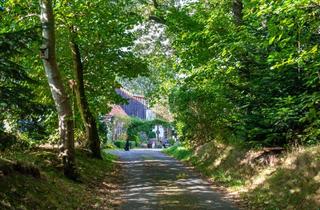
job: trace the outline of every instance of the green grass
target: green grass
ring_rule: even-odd
[[[224,170],[223,168],[216,167],[214,168],[210,167],[214,161],[213,159],[218,157],[216,157],[207,153],[202,156],[198,156],[194,154],[193,150],[189,148],[181,146],[174,146],[169,148],[164,152],[174,157],[179,160],[181,160],[187,162],[191,164],[199,171],[203,174],[217,182],[229,187],[237,187],[243,185],[244,181],[242,177],[235,171],[233,172]],[[229,166],[224,166],[224,168],[232,168],[227,164],[229,163],[224,162]]]
[[[32,164],[39,168],[41,172],[41,178],[38,179],[28,175],[23,175],[17,172],[7,175],[0,175],[0,209],[88,209],[92,209],[92,206],[97,205],[101,202],[101,197],[97,192],[99,187],[101,187],[102,182],[114,182],[116,178],[114,174],[116,168],[113,161],[115,157],[109,154],[103,153],[104,160],[98,160],[89,158],[85,152],[81,151],[77,151],[77,164],[81,177],[79,182],[72,181],[64,177],[60,163],[56,156],[56,151],[45,149],[33,149],[28,151],[18,151],[4,152],[0,153],[0,158],[21,161],[25,163]]]
[[[190,159],[192,157],[193,153],[194,152],[190,149],[185,147],[179,146],[172,146],[165,150],[166,153],[173,156],[178,159],[181,160],[185,161]]]
[[[245,209],[266,209],[270,210],[281,209],[297,209],[320,210],[320,146],[316,146],[308,148],[303,148],[280,156],[278,164],[274,165],[265,165],[254,162],[251,156],[260,152],[256,150],[249,150],[243,147],[231,146],[214,146],[209,144],[195,150],[180,146],[175,146],[170,148],[165,151],[169,155],[193,165],[198,171],[210,178],[220,185],[225,187],[232,191],[239,193],[242,198],[248,205]]]

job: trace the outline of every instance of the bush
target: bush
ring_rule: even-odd
[[[114,144],[116,147],[121,149],[125,148],[126,141],[122,140],[117,140],[119,141],[115,141]],[[130,148],[133,148],[138,147],[139,144],[137,142],[133,141],[129,141]]]
[[[17,138],[14,136],[9,134],[3,133],[5,134],[1,134],[0,137],[0,150],[5,150],[7,148],[11,147],[12,145],[17,143]]]
[[[134,148],[138,146],[138,144],[134,141],[129,141],[130,148]]]
[[[141,144],[141,140],[139,136],[138,135],[134,135],[132,139],[131,138],[129,142],[132,144],[132,147],[137,147]]]
[[[169,138],[168,142],[170,145],[170,146],[174,145],[176,141],[172,138]]]
[[[154,138],[156,138],[156,133],[152,131],[148,133],[148,137],[149,139]]]
[[[130,140],[134,140],[137,135],[140,140],[140,135],[141,133],[145,133],[148,138],[156,138],[156,133],[152,131],[155,125],[161,125],[164,127],[169,127],[171,126],[169,122],[159,119],[150,120],[148,121],[144,121],[140,119],[136,118],[132,118],[132,120],[129,126],[127,131],[128,137]]]
[[[33,142],[28,140],[29,139],[24,139],[18,138],[15,136],[11,134],[6,133],[2,133],[1,135],[0,133],[0,151],[3,151],[7,149],[16,150],[22,150],[27,149],[33,146]]]
[[[106,144],[103,144],[102,148],[105,149],[115,149],[116,148],[115,144],[108,143],[104,143]]]
[[[125,147],[126,141],[122,140],[118,140],[114,142],[114,145],[119,148],[123,148],[122,149]]]

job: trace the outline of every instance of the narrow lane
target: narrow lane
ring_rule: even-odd
[[[123,167],[124,178],[122,198],[124,202],[120,209],[127,210],[139,209],[140,210],[150,209],[154,210],[159,209],[214,209],[233,210],[238,209],[226,200],[218,193],[213,191],[208,182],[203,179],[196,173],[176,160],[164,154],[159,150],[143,149],[138,149],[127,151],[112,151],[112,153],[118,156]]]

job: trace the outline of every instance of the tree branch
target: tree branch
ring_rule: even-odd
[[[20,18],[19,19],[17,22],[20,22],[27,18],[36,16],[39,17],[40,17],[39,14],[32,13],[30,14],[29,14]]]
[[[149,20],[152,20],[156,22],[157,23],[164,24],[165,26],[166,22],[164,18],[152,15],[150,15],[149,18]]]

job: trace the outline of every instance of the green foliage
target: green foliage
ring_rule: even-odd
[[[117,148],[115,145],[111,143],[107,143],[107,144],[102,145],[102,149],[107,149],[105,150],[112,149],[110,150],[115,149]]]
[[[159,9],[158,14],[165,18],[166,34],[170,39],[174,52],[172,56],[173,65],[166,69],[167,73],[163,75],[165,82],[158,84],[158,89],[165,89],[169,95],[169,101],[171,109],[175,116],[175,123],[182,140],[186,140],[199,145],[216,139],[245,141],[248,145],[263,145],[310,144],[318,142],[320,126],[319,121],[319,105],[320,101],[319,88],[319,72],[320,60],[318,31],[320,26],[319,4],[315,1],[252,1],[244,3],[243,15],[243,22],[241,26],[235,25],[230,1],[214,1],[209,2],[198,2],[187,4],[180,8],[172,8],[168,10]],[[169,57],[160,57],[156,55],[159,59],[157,65],[166,65]]]
[[[26,46],[32,39],[28,37],[34,33],[27,31],[19,31],[21,32],[9,33],[4,33],[0,34],[0,66],[1,70],[0,75],[0,99],[1,97],[0,106],[0,110],[1,114],[0,118],[2,121],[5,117],[6,111],[12,114],[22,112],[29,112],[32,108],[32,97],[34,97],[28,85],[32,84],[34,82],[29,76],[24,68],[20,65],[14,62],[14,56],[19,53],[19,49],[27,47]]]
[[[118,140],[114,142],[114,144],[117,148],[122,149],[124,149],[126,144],[126,141],[124,140]],[[140,144],[140,142],[138,141],[131,140],[133,141],[129,141],[130,148],[134,148],[139,146]]]
[[[17,143],[17,139],[16,136],[15,136],[8,134],[2,134],[0,137],[0,150],[4,150],[11,147],[12,146]]]
[[[55,27],[57,43],[57,59],[65,85],[73,77],[71,72],[72,62],[69,44],[71,37],[71,28],[77,33],[76,41],[80,47],[84,69],[84,75],[87,97],[92,108],[94,116],[102,115],[110,109],[106,104],[116,103],[123,100],[114,91],[121,86],[117,81],[118,77],[130,79],[140,75],[146,76],[149,72],[143,59],[130,50],[136,35],[129,30],[141,20],[141,16],[135,12],[136,3],[125,0],[114,2],[97,0],[95,1],[79,1],[75,2],[55,1],[53,6],[56,23]],[[0,49],[0,77],[1,81],[0,100],[0,133],[4,130],[3,122],[10,123],[15,131],[27,132],[30,139],[55,139],[57,131],[57,116],[43,69],[42,63],[39,57],[40,38],[39,1],[8,1],[0,1]],[[79,112],[74,110],[75,115],[76,127],[83,128],[80,122]],[[70,99],[75,99],[71,89],[67,88]],[[105,135],[100,132],[103,141],[106,141]]]
[[[193,154],[192,150],[185,147],[173,146],[165,150],[166,153],[173,156],[178,159],[181,160],[185,161],[190,160],[190,159]]]
[[[69,45],[71,34],[70,27],[77,33],[76,41],[79,46],[82,58],[84,69],[84,80],[86,87],[86,93],[90,106],[96,116],[109,111],[107,104],[118,103],[123,101],[116,93],[115,89],[121,86],[117,81],[118,78],[133,78],[139,75],[148,75],[148,70],[146,64],[143,59],[135,54],[130,50],[135,39],[135,35],[129,30],[142,19],[136,12],[135,14],[135,3],[131,1],[123,0],[115,2],[96,0],[94,1],[83,1],[71,2],[59,1],[56,5],[56,11],[57,32],[58,51],[59,57],[59,62],[63,64],[60,68],[65,74],[67,79],[72,79],[72,75],[70,71],[72,67],[71,53],[69,49],[65,47]],[[131,15],[128,15],[129,10]]]
[[[175,140],[173,138],[169,138],[168,142],[171,146],[175,144]]]
[[[163,120],[158,119],[150,120],[141,120],[140,118],[132,117],[115,117],[114,120],[119,121],[120,121],[126,131],[126,134],[120,135],[116,141],[114,143],[115,146],[119,148],[124,148],[127,139],[128,140],[130,141],[131,147],[138,147],[143,143],[147,143],[150,138],[156,138],[156,134],[153,130],[156,124],[157,125],[161,125],[165,127],[170,127],[171,125],[170,123]]]
[[[124,140],[116,140],[114,143],[114,145],[118,148],[123,149],[125,147],[126,141]]]
[[[1,67],[0,76],[0,136],[4,129],[3,124],[4,121],[10,127],[8,132],[15,133],[18,131],[29,134],[27,135],[32,139],[39,140],[48,135],[45,123],[44,115],[51,111],[52,107],[49,106],[38,101],[37,93],[35,89],[40,84],[33,76],[30,72],[31,71],[30,67],[25,65],[19,57],[25,53],[30,52],[30,45],[38,41],[38,37],[36,27],[13,32],[0,33],[0,69]]]
[[[146,134],[148,138],[154,138],[157,136],[156,135],[152,130],[154,129],[155,125],[161,125],[166,127],[170,127],[170,123],[166,121],[160,119],[156,119],[147,121],[142,120],[138,118],[131,118],[131,121],[128,127],[127,133],[128,135],[128,139],[137,143],[135,144],[140,144],[142,140],[140,136],[142,133]]]
[[[129,141],[129,144],[130,148],[134,148],[139,146],[139,142],[135,141]]]
[[[101,145],[107,144],[108,143],[108,139],[107,137],[108,133],[108,129],[106,124],[103,120],[102,118],[98,119],[97,122],[98,126],[99,138],[101,142]]]

